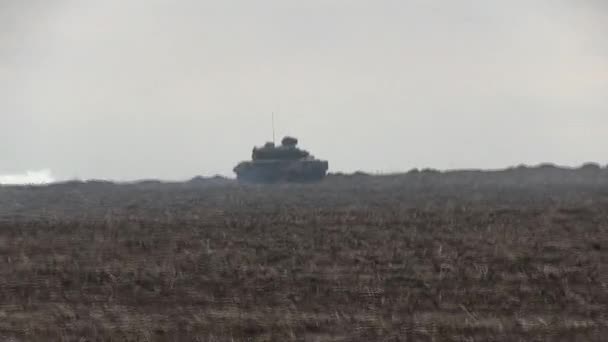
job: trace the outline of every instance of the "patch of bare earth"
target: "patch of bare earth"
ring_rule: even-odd
[[[582,193],[575,188],[530,197],[525,190],[432,190],[427,195],[417,191],[378,191],[376,186],[342,188],[325,184],[316,186],[222,187],[210,189],[163,188],[157,191],[133,189],[110,192],[87,190],[69,194],[63,189],[41,190],[40,198],[58,198],[36,207],[30,193],[13,193],[14,198],[29,198],[32,209],[5,215],[0,222],[0,339],[16,341],[188,341],[488,341],[603,340],[608,332],[608,198],[603,193]],[[89,210],[71,210],[74,196],[85,199]]]

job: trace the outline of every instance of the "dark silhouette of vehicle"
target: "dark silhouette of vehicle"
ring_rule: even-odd
[[[322,180],[326,175],[328,168],[328,162],[314,158],[310,153],[297,147],[298,141],[296,138],[287,136],[283,138],[280,146],[276,146],[271,141],[260,147],[254,147],[251,161],[244,161],[238,164],[234,169],[238,180],[248,182],[262,183],[285,182],[312,182]]]

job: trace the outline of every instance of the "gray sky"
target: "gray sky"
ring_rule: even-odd
[[[605,142],[608,118],[608,7],[603,0],[520,0],[498,1],[476,0],[259,0],[202,1],[198,0],[0,0],[0,175],[50,168],[56,177],[129,179],[146,178],[184,179],[197,175],[230,174],[237,161],[250,158],[251,148],[271,138],[270,112],[277,112],[277,135],[291,134],[300,138],[301,145],[317,156],[329,160],[332,171],[401,171],[415,167],[454,168],[496,168],[525,163],[553,162],[565,165],[577,165],[587,161],[607,162],[608,146]]]

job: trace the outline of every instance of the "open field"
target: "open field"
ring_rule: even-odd
[[[383,341],[604,340],[608,333],[608,170],[587,169],[570,172],[550,169],[511,171],[491,174],[470,172],[447,175],[428,172],[386,177],[334,176],[317,185],[239,185],[230,180],[214,179],[168,184],[153,182],[117,185],[103,182],[71,183],[42,187],[0,187],[0,340],[27,341],[125,341]]]

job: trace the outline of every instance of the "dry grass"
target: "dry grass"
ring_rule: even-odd
[[[44,188],[0,188],[3,218],[0,223],[0,339],[19,341],[127,341],[354,341],[379,341],[602,340],[608,331],[608,193],[607,188],[577,185],[535,188],[407,185],[388,178],[362,182],[346,179],[329,181],[318,185],[239,186],[234,184],[200,185],[67,185]]]

